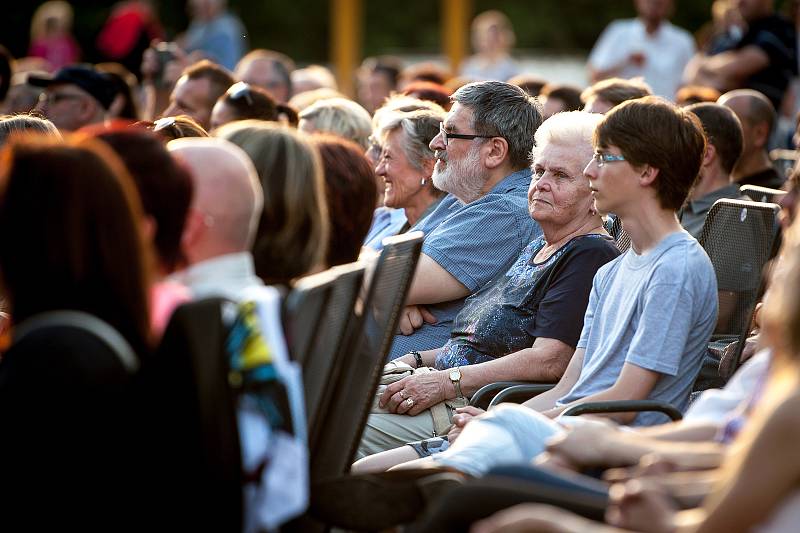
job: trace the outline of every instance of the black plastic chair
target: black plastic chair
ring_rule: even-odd
[[[353,263],[334,267],[330,271],[334,276],[331,294],[322,316],[318,329],[312,332],[314,336],[313,344],[303,364],[303,376],[309,434],[313,433],[318,424],[318,412],[330,380],[336,357],[344,341],[347,328],[351,321],[356,300],[364,278],[364,264]]]
[[[631,240],[629,235],[625,231],[621,220],[619,217],[615,216],[613,221],[611,234],[613,237],[617,247],[621,253],[625,253],[631,246]]]
[[[400,315],[412,280],[424,237],[421,232],[412,232],[399,236],[387,238],[371,278],[360,316],[355,320],[341,358],[336,364],[339,375],[332,383],[334,392],[318,412],[322,423],[318,441],[311,443],[311,470],[312,492],[314,480],[338,476],[347,472],[353,461],[379,381],[380,373],[391,345]]]
[[[730,374],[738,368],[740,355],[749,332],[755,306],[764,289],[763,270],[772,255],[779,227],[777,217],[780,208],[777,204],[724,199],[716,202],[709,212],[699,241],[711,259],[717,278],[720,301],[720,314],[712,341],[738,341],[738,349],[730,369]],[[725,381],[730,375],[720,377]]]
[[[489,402],[488,407],[490,408],[505,402],[518,403],[522,403],[544,392],[551,390],[556,385],[551,383],[521,383],[504,389],[495,395],[493,399]]]
[[[369,279],[366,295],[357,302],[346,335],[334,360],[331,375],[317,413],[318,424],[309,435],[311,503],[308,513],[281,527],[283,533],[298,532],[316,533],[327,530],[327,526],[314,516],[315,500],[320,497],[314,489],[317,482],[339,477],[346,473],[353,461],[377,388],[381,371],[390,348],[414,273],[421,249],[423,236],[421,231],[384,239],[384,248]]]
[[[540,385],[529,382],[519,381],[501,381],[487,384],[477,390],[470,399],[470,405],[476,407],[486,410],[491,406],[493,401],[497,395],[513,387],[519,387],[531,385],[536,386]],[[541,387],[546,387],[546,384],[542,384]],[[502,400],[505,401],[514,401],[512,400]]]
[[[752,201],[766,203],[777,203],[787,192],[787,191],[754,185],[743,185],[740,189],[741,194],[749,197]]]
[[[304,367],[321,322],[323,313],[331,296],[336,275],[331,269],[320,273],[302,278],[295,284],[294,288],[287,296],[283,304],[284,328],[289,351],[292,358]]]

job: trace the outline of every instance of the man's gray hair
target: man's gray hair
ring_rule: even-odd
[[[554,143],[563,146],[586,146],[591,147],[595,128],[604,117],[602,114],[579,111],[557,113],[545,120],[534,136],[535,143],[530,155],[531,162],[535,160],[546,144]]]
[[[439,127],[445,116],[444,112],[439,112],[432,110],[420,110],[409,113],[396,113],[382,127],[379,134],[382,141],[391,131],[402,130],[405,134],[403,145],[405,155],[411,165],[417,170],[424,170],[424,161],[434,159],[434,153],[428,145],[439,132]]]
[[[533,147],[534,134],[543,121],[541,107],[537,100],[523,91],[520,87],[499,81],[485,81],[468,84],[457,90],[450,99],[469,108],[473,111],[473,126],[476,134],[502,137],[507,141],[509,148],[509,159],[512,166],[518,170],[528,167],[529,155]]]

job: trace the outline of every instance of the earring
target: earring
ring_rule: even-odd
[[[426,178],[422,178],[420,183],[422,187],[426,185]]]

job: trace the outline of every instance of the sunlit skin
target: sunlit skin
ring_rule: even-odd
[[[635,197],[634,189],[639,187],[637,179],[640,174],[626,161],[605,162],[601,167],[593,158],[584,169],[584,173],[589,180],[592,193],[595,199],[597,210],[602,213],[607,213],[611,212],[620,215]],[[621,151],[615,146],[597,147],[596,151],[606,154],[621,155]]]
[[[170,104],[162,113],[163,116],[176,116],[182,114],[188,115],[195,120],[206,129],[210,128],[211,109],[212,107],[209,102],[210,82],[208,79],[190,79],[184,76],[179,79],[170,96]]]
[[[591,97],[585,104],[583,111],[594,113],[604,114],[611,110],[614,106],[609,102],[601,98],[595,97]]]
[[[588,219],[594,203],[587,177],[582,174],[585,163],[591,156],[591,152],[587,150],[580,154],[576,154],[574,147],[551,143],[546,144],[537,156],[532,167],[533,177],[528,194],[530,216],[542,225],[550,225],[562,227]]]
[[[384,140],[381,157],[375,170],[378,176],[382,177],[385,185],[384,190],[384,206],[394,208],[404,208],[410,225],[415,223],[428,206],[435,198],[431,192],[430,175],[432,167],[430,163],[421,170],[414,167],[407,158],[403,145],[406,135],[404,131],[397,129],[389,133]]]
[[[53,122],[58,129],[65,131],[75,130],[85,125],[85,118],[81,118],[85,113],[83,107],[90,104],[91,96],[80,88],[70,84],[60,84],[49,87],[41,96],[36,109]]]
[[[215,129],[227,123],[238,119],[233,109],[221,99],[219,99],[212,110],[211,117],[211,128]]]

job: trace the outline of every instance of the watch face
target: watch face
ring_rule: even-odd
[[[452,381],[456,381],[460,380],[461,376],[461,374],[460,370],[456,369],[452,369],[450,372],[449,376]]]

